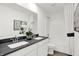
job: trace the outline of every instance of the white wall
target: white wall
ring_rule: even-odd
[[[69,3],[65,5],[64,9],[64,13],[65,21],[66,33],[73,33],[74,31],[74,4],[73,3]],[[67,39],[69,43],[68,42],[69,46],[69,50],[71,50],[69,52],[72,56],[74,53],[74,38],[72,37],[66,37],[66,41]]]
[[[43,8],[38,8],[38,33],[43,36],[46,36],[48,34],[47,31],[48,27],[46,26],[48,25],[47,22],[48,19],[47,18],[48,15],[47,14],[44,10],[41,9]]]
[[[73,22],[74,16],[74,8],[73,3],[69,3],[65,5],[64,8],[64,13],[65,21],[66,29],[66,33],[72,33],[74,31],[73,26],[74,20]]]

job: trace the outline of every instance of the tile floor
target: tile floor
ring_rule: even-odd
[[[67,54],[55,51],[54,54],[54,55],[47,54],[49,55],[47,56],[69,56],[71,55],[67,55]]]

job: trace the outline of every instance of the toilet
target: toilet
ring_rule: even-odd
[[[48,44],[48,54],[53,55],[54,55],[55,45],[53,44]]]

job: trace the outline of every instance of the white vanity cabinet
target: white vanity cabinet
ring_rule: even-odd
[[[33,44],[34,45],[29,46],[22,49],[18,50],[5,56],[27,56],[28,54],[32,52],[33,53],[34,52],[34,54],[33,55],[36,55],[36,48],[37,47],[36,44]],[[32,51],[33,51],[33,52]]]
[[[37,56],[37,52],[35,48],[34,50],[33,50],[23,56]]]
[[[46,40],[43,40],[37,43],[31,45],[22,49],[16,51],[5,56],[46,56],[48,53],[48,39],[44,39]]]
[[[38,43],[37,50],[37,55],[40,56],[47,56],[48,52],[48,39],[47,39],[45,40],[44,40]]]

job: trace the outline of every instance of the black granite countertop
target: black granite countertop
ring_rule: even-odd
[[[40,40],[31,39],[33,40],[22,39],[18,41],[20,42],[23,41],[30,42],[27,44],[23,45],[16,48],[12,48],[12,49],[8,47],[8,45],[14,43],[10,41],[10,42],[1,43],[0,46],[0,56],[4,56],[11,53],[21,49],[27,47],[31,45],[39,42],[46,39],[47,38],[49,37],[45,37],[41,36],[42,37],[44,38]]]

